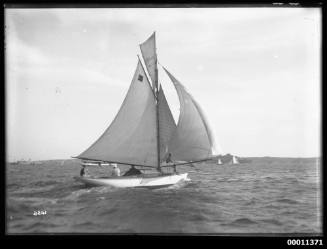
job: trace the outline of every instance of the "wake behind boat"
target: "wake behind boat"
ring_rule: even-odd
[[[106,164],[112,164],[129,165],[133,167],[149,168],[158,171],[154,174],[147,174],[143,173],[133,176],[104,177],[98,178],[82,176],[75,179],[88,185],[122,187],[160,187],[173,185],[182,181],[189,180],[188,173],[177,173],[176,167],[182,165],[194,166],[191,163],[211,160],[215,153],[215,141],[205,115],[199,105],[186,89],[167,69],[163,67],[173,84],[177,92],[180,104],[180,113],[177,125],[174,120],[163,90],[158,80],[158,64],[156,51],[155,32],[143,43],[139,45],[147,71],[147,74],[139,57],[134,76],[124,101],[117,115],[110,125],[100,138],[85,151],[75,158],[83,159],[82,167]],[[162,169],[173,168],[175,173],[167,173]]]

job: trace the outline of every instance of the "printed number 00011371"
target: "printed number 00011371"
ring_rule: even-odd
[[[323,245],[322,240],[323,239],[288,239],[287,241],[287,245]]]

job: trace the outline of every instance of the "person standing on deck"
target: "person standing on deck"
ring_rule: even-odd
[[[118,164],[113,164],[113,167],[112,176],[118,176],[119,178],[120,174],[120,170],[117,165]]]
[[[171,155],[173,154],[169,153],[168,154],[168,155],[166,159],[166,163],[169,164],[173,163],[172,158],[171,160]],[[176,166],[176,165],[173,166],[174,170],[174,173],[177,173]]]
[[[82,165],[82,167],[80,171],[80,176],[83,177],[88,175],[88,172],[85,166],[86,165]]]
[[[166,163],[172,163],[171,154],[172,153],[169,153],[166,159]]]

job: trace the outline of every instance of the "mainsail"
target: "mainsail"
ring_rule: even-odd
[[[208,158],[215,154],[215,141],[208,123],[203,112],[198,104],[192,96],[187,91],[183,85],[170,73],[164,67],[164,69],[173,83],[177,91],[180,103],[180,114],[176,130],[175,130],[169,143],[169,150],[171,151],[173,160],[182,161],[190,161]]]
[[[85,159],[124,163],[146,165],[153,166],[157,164],[157,155],[156,108],[156,101],[151,87],[144,70],[140,61],[138,61],[138,65],[128,92],[120,109],[114,120],[108,128],[99,139],[84,152],[76,158]]]
[[[157,81],[158,83],[157,76],[157,59],[156,50],[155,33],[153,33],[144,43],[140,44],[140,47],[142,54],[146,67],[151,79],[153,88],[157,90]]]

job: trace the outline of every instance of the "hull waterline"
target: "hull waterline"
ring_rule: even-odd
[[[157,188],[170,186],[178,183],[182,181],[187,181],[191,180],[187,177],[188,173],[181,174],[173,174],[157,176],[146,176],[124,177],[114,177],[102,178],[80,177],[73,177],[78,181],[90,186],[109,186],[119,188],[135,188],[139,187],[150,188]]]

